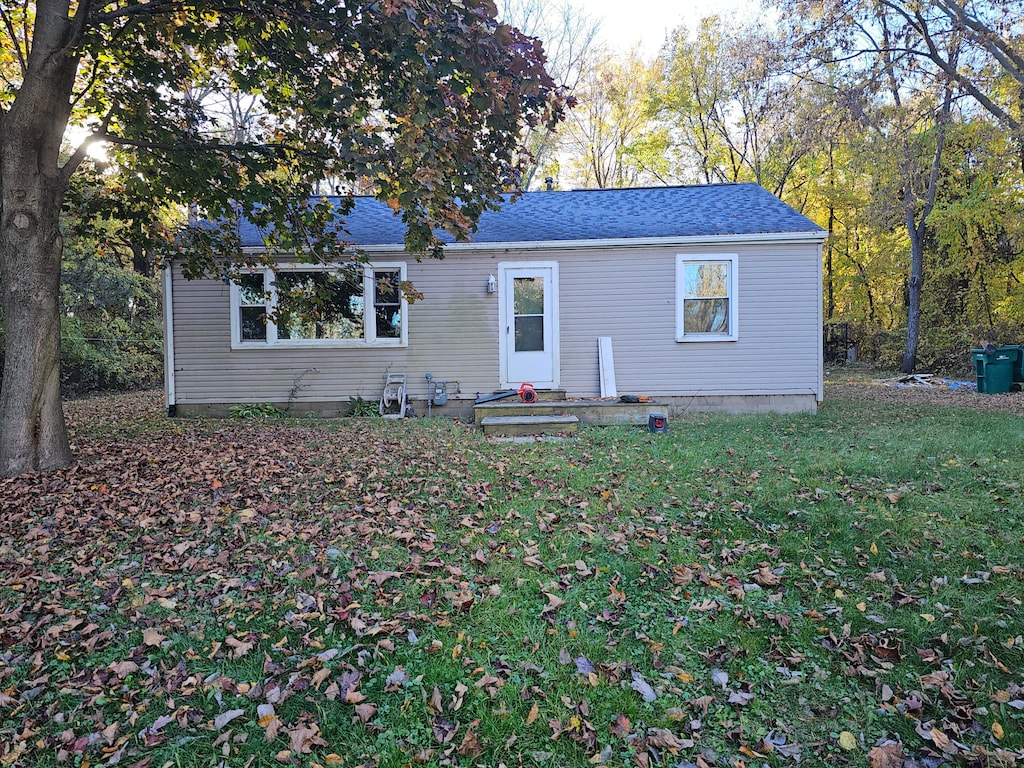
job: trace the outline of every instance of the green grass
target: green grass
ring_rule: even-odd
[[[667,436],[636,428],[592,428],[562,443],[497,443],[446,420],[302,422],[167,421],[146,412],[105,421],[102,406],[73,417],[81,465],[70,471],[0,482],[0,693],[0,763],[11,765],[254,765],[789,765],[899,765],[885,758],[1000,766],[1024,759],[1024,567],[1020,416],[940,407],[828,401],[817,415],[673,418]],[[219,714],[242,711],[217,727]]]

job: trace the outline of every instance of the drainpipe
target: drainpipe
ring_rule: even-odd
[[[173,316],[172,270],[172,266],[170,262],[164,266],[162,280],[163,292],[164,346],[165,376],[165,392],[168,416],[173,418],[176,414],[175,366]]]

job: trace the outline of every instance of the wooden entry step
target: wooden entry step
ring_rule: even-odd
[[[565,389],[536,389],[537,401],[541,402],[558,401],[564,401],[566,394]],[[524,404],[518,394],[513,394],[497,400],[489,400],[487,404],[499,403],[500,404]],[[510,390],[504,390],[491,393],[493,395],[497,395]],[[491,396],[484,394],[485,398]]]
[[[537,389],[538,401],[544,402],[553,401],[564,401],[567,392],[563,389]],[[512,401],[518,401],[520,397],[516,396]]]
[[[474,410],[474,417],[476,425],[481,426],[483,419],[497,417],[548,416],[563,416],[570,415],[578,419],[580,423],[605,426],[616,425],[647,425],[651,413],[669,413],[667,405],[655,402],[632,404],[606,400],[586,400],[540,401],[533,404],[521,403],[517,398],[513,400],[505,400],[475,405]]]
[[[531,436],[560,433],[562,434],[576,432],[579,425],[579,420],[576,416],[568,415],[518,415],[514,416],[487,416],[481,419],[480,424],[485,434],[495,436]]]

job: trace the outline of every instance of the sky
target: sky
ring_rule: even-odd
[[[583,9],[594,18],[601,20],[600,38],[615,49],[628,50],[635,43],[641,43],[641,52],[648,59],[657,53],[668,32],[683,23],[692,32],[700,18],[715,14],[730,18],[736,17],[745,18],[753,13],[757,3],[749,0],[575,0],[574,5]]]

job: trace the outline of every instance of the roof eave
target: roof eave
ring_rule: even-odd
[[[758,243],[784,244],[788,243],[821,244],[827,237],[826,230],[817,229],[805,231],[787,232],[633,238],[614,238],[571,240],[452,243],[445,243],[444,250],[450,253],[500,250],[505,251],[516,250],[520,251],[591,250],[598,248],[640,248],[680,246],[684,247],[722,245],[738,245]],[[356,246],[361,250],[370,253],[405,253],[405,246],[397,243]],[[255,254],[265,252],[266,248],[262,246],[244,246],[242,252]]]

